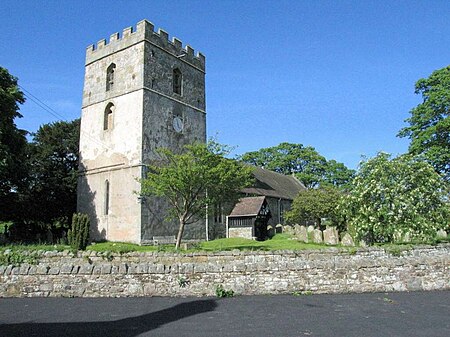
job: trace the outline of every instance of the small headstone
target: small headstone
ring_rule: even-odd
[[[275,235],[275,231],[273,226],[272,225],[268,225],[267,228],[267,234],[270,238],[274,236]]]
[[[440,239],[445,238],[443,239],[447,238],[447,232],[445,230],[441,229],[437,231],[437,238]]]
[[[46,235],[46,239],[47,243],[51,243],[49,244],[53,243],[53,233],[49,230],[47,230]]]
[[[313,228],[315,227],[311,225],[307,227],[307,229],[308,233],[312,232],[316,229]]]
[[[341,244],[344,246],[353,246],[355,245],[353,239],[349,233],[345,233],[343,237],[342,236]]]
[[[278,233],[282,233],[283,231],[283,226],[281,224],[277,224],[275,227],[275,231],[278,235]]]
[[[297,224],[295,224],[294,227],[294,233],[293,233],[296,238],[298,238],[300,232],[300,228],[301,226]]]
[[[339,238],[337,229],[334,227],[329,227],[323,231],[323,239],[326,245],[337,245],[339,242]]]
[[[293,234],[293,227],[289,225],[285,225],[284,227],[283,225],[283,232],[287,234]]]
[[[406,232],[403,236],[402,241],[403,242],[407,243],[411,242],[411,237],[410,232]]]
[[[402,240],[402,232],[397,230],[397,232],[396,230],[393,234],[393,241],[396,242],[401,242]]]
[[[299,231],[298,229],[297,237],[299,241],[304,241],[302,242],[308,243],[308,235],[307,228],[304,226],[300,226]]]
[[[313,240],[314,243],[321,243],[323,242],[323,238],[322,231],[318,229],[314,229],[312,232]]]

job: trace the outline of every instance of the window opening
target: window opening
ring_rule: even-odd
[[[113,89],[114,81],[114,77],[116,65],[113,63],[107,68],[106,85],[106,91],[109,91]]]
[[[105,200],[104,211],[104,215],[108,215],[109,213],[109,196],[110,184],[108,180],[105,180]]]
[[[182,94],[182,75],[181,71],[177,68],[173,70],[173,92],[180,95]]]
[[[113,120],[114,104],[110,103],[108,103],[105,109],[104,116],[104,130],[108,130],[112,129],[113,125]]]

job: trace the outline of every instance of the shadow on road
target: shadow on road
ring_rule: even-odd
[[[8,324],[0,325],[0,331],[2,336],[47,336],[51,337],[72,336],[83,336],[87,337],[96,336],[132,337],[152,330],[169,323],[191,316],[214,310],[218,306],[214,300],[199,300],[195,301],[182,303],[166,309],[134,317],[127,318],[114,321],[84,322],[56,323],[26,323]]]

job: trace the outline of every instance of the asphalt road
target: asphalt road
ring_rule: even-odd
[[[73,336],[116,336],[120,337],[141,336],[245,336],[342,336],[346,337],[403,336],[450,337],[450,291],[439,292],[385,293],[328,295],[243,296],[225,299],[211,298],[97,298],[93,299],[79,298],[60,298],[0,299],[0,337],[19,336],[50,336],[54,337]]]

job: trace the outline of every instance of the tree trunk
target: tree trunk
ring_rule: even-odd
[[[176,242],[176,247],[175,245],[176,250],[179,250],[183,233],[184,232],[185,222],[185,221],[181,219],[179,220],[180,224],[179,229]]]

